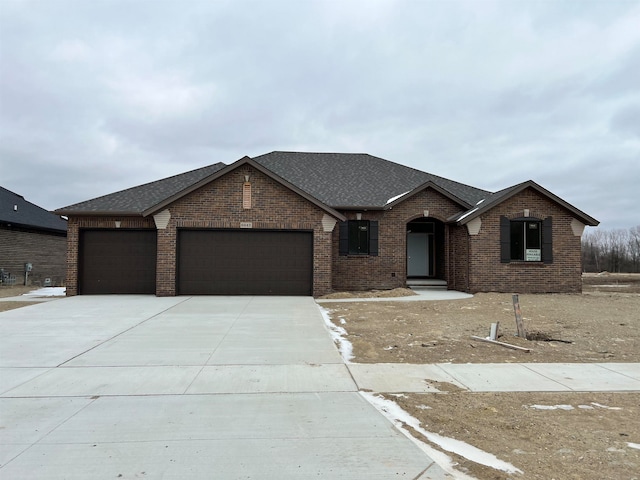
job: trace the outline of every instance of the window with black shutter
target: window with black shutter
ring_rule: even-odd
[[[547,217],[542,221],[535,218],[522,218],[510,220],[506,217],[501,217],[500,223],[501,263],[508,263],[512,261],[552,263],[552,222],[551,217]]]
[[[378,256],[378,222],[366,220],[351,220],[346,222],[342,222],[339,227],[339,252],[341,256],[352,255],[361,255]]]

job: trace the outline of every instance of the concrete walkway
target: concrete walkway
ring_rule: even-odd
[[[327,303],[371,302],[382,302],[386,301],[401,302],[424,301],[453,300],[472,298],[474,295],[452,290],[447,290],[443,288],[421,287],[410,287],[417,295],[401,297],[387,297],[365,298],[322,299],[317,299],[316,302],[320,304]]]
[[[319,478],[336,479],[450,479],[439,466],[364,399],[326,330],[320,311],[312,298],[266,297],[213,297],[81,296],[57,300],[0,313],[0,478],[77,479],[147,478],[232,479],[238,478],[283,479]]]
[[[598,364],[544,363],[516,363],[514,364],[440,364],[426,365],[404,364],[348,364],[349,369],[359,389],[377,392],[412,392],[435,393],[441,391],[437,382],[445,382],[473,392],[640,392],[640,363],[602,363]]]

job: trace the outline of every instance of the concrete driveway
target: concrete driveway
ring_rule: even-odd
[[[142,478],[211,479],[268,478],[395,479],[447,478],[442,469],[396,429],[362,397],[334,345],[313,298],[293,297],[223,297],[78,296],[0,313],[0,477],[4,479]]]

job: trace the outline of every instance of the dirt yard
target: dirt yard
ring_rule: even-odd
[[[597,362],[640,362],[640,275],[606,275],[585,275],[583,295],[519,295],[526,331],[546,340],[526,340],[515,336],[516,326],[511,294],[478,294],[468,300],[423,302],[370,302],[322,304],[330,311],[334,323],[345,328],[354,347],[355,363],[404,363]],[[423,429],[466,442],[493,454],[523,471],[523,475],[505,473],[453,455],[459,469],[478,479],[506,479],[510,478],[598,480],[605,479],[640,479],[640,393],[470,393],[451,386],[446,393],[386,395],[419,420]],[[527,353],[472,340],[470,336],[488,337],[491,322],[500,321],[500,341],[532,349]]]
[[[599,285],[587,284],[582,295],[518,295],[525,327],[530,336],[544,340],[531,341],[515,336],[517,331],[511,294],[481,293],[469,299],[450,301],[327,303],[322,305],[330,311],[335,324],[343,324],[353,345],[357,363],[447,363],[546,362],[640,362],[640,275],[625,276],[627,283],[620,283],[623,276],[590,277],[589,282],[619,282]],[[529,353],[522,352],[472,340],[471,336],[487,337],[492,322],[500,322],[500,341],[530,349]]]
[[[0,312],[7,311],[13,309],[35,304],[36,302],[16,302],[2,301],[2,298],[12,297],[21,295],[29,292],[35,289],[37,287],[13,286],[0,286]]]

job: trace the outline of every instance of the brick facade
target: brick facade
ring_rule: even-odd
[[[467,292],[469,289],[469,237],[467,228],[464,226],[449,226],[449,234],[448,277],[447,277],[449,289]]]
[[[321,296],[331,291],[331,232],[325,232],[322,221],[326,215],[325,211],[254,168],[247,165],[238,168],[170,204],[166,208],[170,213],[170,219],[166,227],[158,229],[157,236],[156,296],[176,296],[177,247],[177,235],[180,228],[227,229],[239,229],[242,223],[251,223],[253,229],[302,230],[313,232],[313,296]],[[68,226],[68,295],[76,295],[78,284],[78,260],[79,228],[115,228],[115,221],[120,221],[120,228],[156,228],[153,217],[71,217]],[[243,209],[242,194],[246,174],[251,185],[252,209]]]
[[[31,263],[33,267],[28,276],[27,285],[42,286],[46,278],[51,279],[52,286],[61,286],[65,284],[65,275],[66,249],[67,241],[64,233],[51,233],[35,230],[2,226],[0,230],[0,267],[15,277],[17,285],[24,285],[25,272],[24,267],[26,263]]]
[[[473,293],[483,291],[526,293],[545,293],[550,292],[563,293],[582,292],[581,269],[581,237],[573,234],[571,224],[573,217],[567,210],[530,188],[529,188],[496,206],[481,217],[482,225],[478,235],[469,236],[469,280],[468,291]],[[500,263],[500,216],[505,216],[511,219],[523,217],[525,208],[529,210],[529,216],[541,219],[551,216],[553,220],[553,263],[547,264],[540,262],[522,262]]]
[[[435,190],[428,188],[387,210],[381,211],[360,211],[363,220],[377,220],[379,224],[379,256],[339,256],[339,231],[335,229],[333,235],[333,290],[353,290],[388,289],[406,286],[407,275],[406,250],[407,222],[424,217],[425,210],[428,210],[428,218],[434,220],[442,230],[439,245],[436,245],[436,277],[448,281],[449,269],[446,261],[449,257],[448,226],[444,225],[446,219],[465,209]],[[356,219],[357,211],[341,212],[351,220]]]

